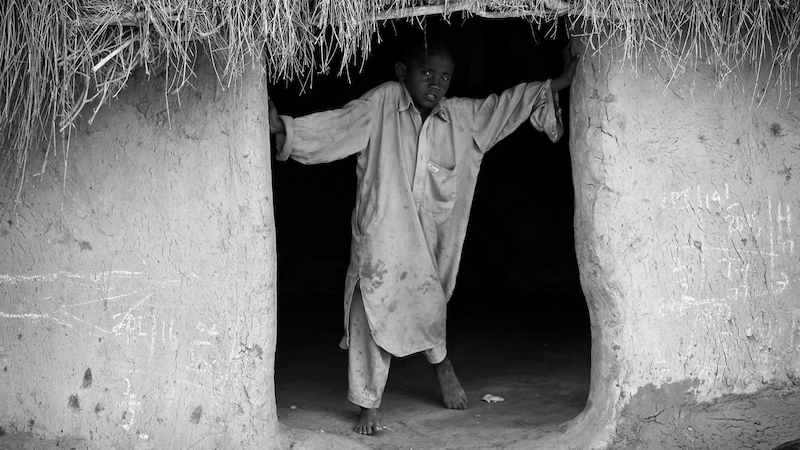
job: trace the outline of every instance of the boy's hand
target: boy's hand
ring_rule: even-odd
[[[567,87],[571,84],[574,77],[579,59],[579,54],[576,48],[575,40],[571,39],[569,43],[563,48],[561,53],[563,62],[563,66],[561,74],[556,78],[551,81],[551,89],[555,92],[559,91]]]
[[[280,117],[277,109],[270,98],[268,101],[269,110],[268,117],[269,123],[270,133],[277,134],[285,134],[286,132],[285,127],[283,121]]]

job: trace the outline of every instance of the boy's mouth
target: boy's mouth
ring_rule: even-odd
[[[428,93],[426,93],[425,96],[428,100],[434,101],[438,98],[437,94],[430,92]]]

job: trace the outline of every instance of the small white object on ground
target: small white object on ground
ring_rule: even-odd
[[[504,398],[490,394],[487,394],[482,397],[482,400],[488,403],[493,403],[500,402],[504,401]]]
[[[298,408],[294,405],[291,405],[289,408],[294,410],[294,409]]]

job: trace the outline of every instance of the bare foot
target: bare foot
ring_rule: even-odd
[[[453,366],[447,357],[441,363],[433,365],[435,376],[439,385],[445,407],[449,409],[467,409],[467,398],[466,394],[455,375]]]
[[[376,435],[381,429],[379,412],[377,408],[371,409],[362,407],[358,424],[355,426],[354,431],[360,434],[367,435]]]

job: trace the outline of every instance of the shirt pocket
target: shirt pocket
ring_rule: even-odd
[[[427,162],[428,182],[428,195],[427,209],[433,213],[447,213],[452,211],[456,196],[457,188],[457,175],[456,166],[452,169],[448,169],[432,162]]]

